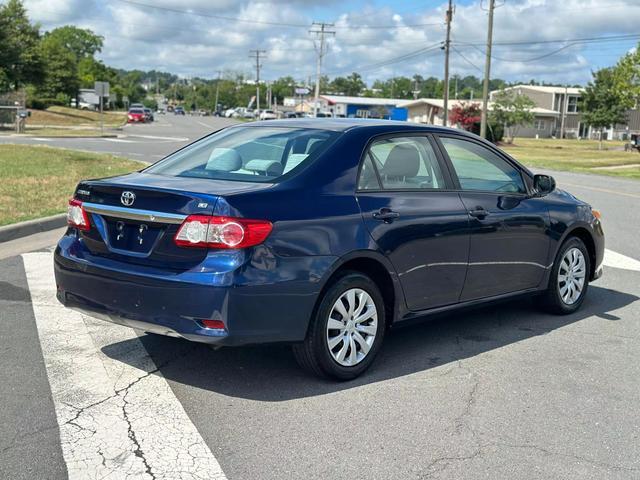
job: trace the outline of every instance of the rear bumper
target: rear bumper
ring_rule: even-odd
[[[187,339],[193,341],[229,346],[260,343],[297,342],[304,339],[311,314],[321,287],[322,271],[330,267],[334,257],[305,257],[281,260],[278,269],[254,271],[249,262],[224,275],[203,273],[199,279],[192,271],[187,276],[173,274],[164,276],[149,273],[142,268],[91,257],[86,251],[81,256],[77,252],[81,247],[72,235],[64,235],[53,256],[58,300],[69,308],[115,323],[150,332]],[[205,328],[200,321],[205,319],[221,320],[225,325],[225,330]]]

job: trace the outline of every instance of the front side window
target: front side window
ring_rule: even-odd
[[[362,170],[359,185],[373,185],[378,179],[371,175],[372,167],[376,169],[382,183],[382,188],[391,190],[400,189],[440,189],[445,188],[445,182],[436,156],[430,143],[427,138],[410,136],[387,138],[374,141],[368,150]]]
[[[462,189],[467,190],[504,192],[511,193],[527,193],[519,170],[487,148],[474,142],[455,138],[442,137],[441,140],[457,175]]]
[[[301,128],[256,127],[236,127],[227,129],[202,139],[144,170],[145,173],[173,176],[260,182],[270,182],[315,160],[337,137],[340,133],[322,130]]]

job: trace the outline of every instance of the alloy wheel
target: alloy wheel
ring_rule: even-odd
[[[357,365],[367,356],[373,345],[376,337],[378,325],[378,313],[375,303],[370,295],[365,290],[358,288],[353,288],[344,292],[336,301],[331,309],[327,323],[326,336],[327,345],[333,359],[340,365],[349,367]]]

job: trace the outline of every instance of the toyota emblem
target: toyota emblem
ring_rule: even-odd
[[[121,195],[121,203],[126,206],[132,206],[136,198],[136,196],[133,192],[129,191],[123,191]]]

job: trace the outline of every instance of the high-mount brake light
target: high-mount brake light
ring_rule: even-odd
[[[74,199],[70,199],[68,204],[67,219],[67,223],[71,226],[77,228],[81,230],[86,231],[90,229],[90,223],[89,218],[87,213],[82,206],[82,202],[78,200]]]
[[[263,242],[271,232],[272,226],[270,221],[218,216],[196,215],[190,215],[182,224],[173,239],[178,246],[189,247],[203,247],[223,249],[236,249],[245,248],[257,245]]]

